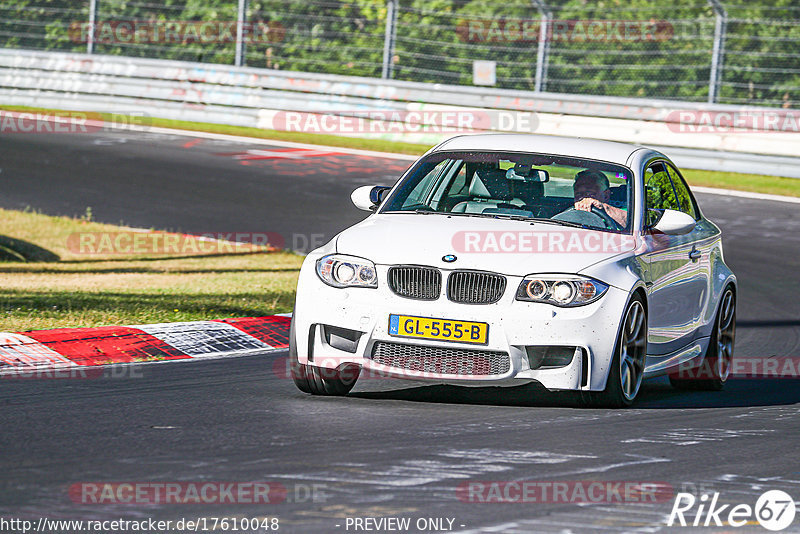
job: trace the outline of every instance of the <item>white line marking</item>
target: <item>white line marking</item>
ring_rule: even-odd
[[[780,202],[784,202],[800,204],[800,197],[793,197],[778,195],[733,190],[694,186],[690,188],[693,192],[728,196]]]
[[[318,145],[233,135],[155,127],[141,127],[133,125],[115,125],[114,128],[136,131],[149,132],[226,141],[247,144],[257,144],[310,149],[335,151],[347,154],[410,161],[416,161],[420,156],[356,149],[323,145]],[[800,203],[800,198],[778,195],[755,193],[718,188],[702,187],[696,186],[690,188],[695,192],[725,196],[741,197],[780,202]]]
[[[357,149],[314,144],[301,143],[235,135],[157,127],[143,127],[135,125],[111,125],[115,129],[148,133],[159,133],[163,134],[234,142],[244,144],[255,144],[307,149],[331,151],[348,154],[411,161],[417,160],[420,156]],[[110,126],[98,121],[97,125],[106,127]]]

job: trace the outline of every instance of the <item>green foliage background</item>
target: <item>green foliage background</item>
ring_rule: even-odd
[[[706,0],[675,0],[668,4],[649,0],[553,0],[549,3],[554,20],[587,21],[591,20],[651,22],[668,29],[668,38],[655,41],[551,41],[546,91],[553,92],[661,98],[701,101],[707,99],[715,16]],[[400,0],[393,67],[393,79],[471,85],[473,60],[497,61],[497,86],[509,89],[533,90],[538,42],[534,40],[467,40],[461,30],[470,20],[501,27],[508,22],[538,21],[539,17],[530,0]],[[247,20],[272,28],[266,40],[247,44],[247,65],[266,68],[376,77],[381,74],[387,7],[383,0],[250,0]],[[794,107],[800,106],[800,4],[795,0],[724,0],[729,19],[719,102]],[[85,52],[86,44],[70,35],[70,24],[88,21],[88,0],[4,0],[0,8],[0,47]],[[139,0],[99,0],[98,21],[236,21],[237,0]],[[233,64],[235,43],[117,43],[97,43],[96,53]]]

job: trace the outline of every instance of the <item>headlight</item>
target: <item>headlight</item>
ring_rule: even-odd
[[[316,264],[316,270],[318,275],[323,282],[334,287],[377,287],[377,277],[374,263],[366,259],[337,254],[321,257]]]
[[[516,300],[534,302],[541,302],[563,307],[572,307],[585,305],[595,301],[602,297],[607,290],[609,286],[596,280],[580,276],[536,275],[528,275],[522,281],[517,291]]]

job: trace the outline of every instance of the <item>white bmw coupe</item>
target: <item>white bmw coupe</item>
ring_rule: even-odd
[[[677,167],[663,153],[641,146],[593,140],[533,135],[496,134],[455,137],[435,147],[413,164],[393,187],[363,186],[352,193],[354,204],[374,213],[307,256],[300,272],[290,336],[290,357],[295,385],[308,394],[345,395],[363,373],[459,385],[517,385],[535,381],[550,390],[573,390],[594,405],[621,407],[634,403],[644,378],[667,374],[675,387],[720,390],[729,375],[735,335],[736,278],[724,261],[719,227],[705,218]]]

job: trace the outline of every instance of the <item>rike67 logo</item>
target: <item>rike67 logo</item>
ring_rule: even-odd
[[[759,497],[754,506],[747,504],[719,504],[720,493],[716,492],[711,495],[703,494],[698,498],[690,493],[677,493],[668,521],[667,526],[716,527],[728,526],[735,527],[757,524],[770,531],[782,531],[792,524],[796,513],[795,503],[791,496],[782,490],[771,490],[765,492]]]

